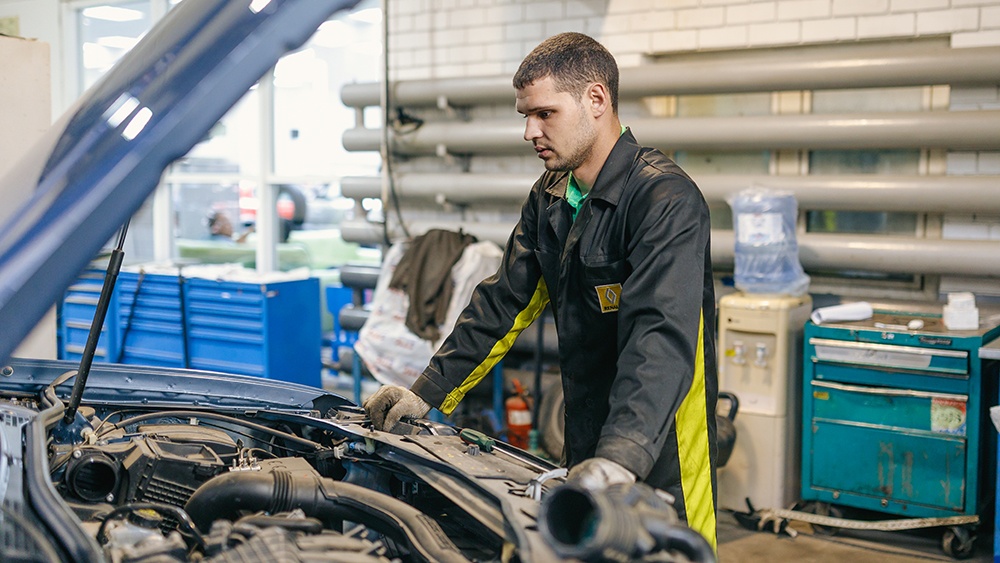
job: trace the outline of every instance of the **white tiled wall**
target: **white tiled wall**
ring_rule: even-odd
[[[606,44],[623,67],[639,65],[645,55],[675,52],[946,35],[954,48],[1000,45],[1000,0],[490,0],[389,0],[390,62],[394,80],[475,76],[513,73],[525,54],[546,37],[566,30],[588,33]]]
[[[977,239],[1000,240],[1000,217],[973,215],[955,215],[944,216],[942,228],[942,237],[948,239]],[[1000,175],[1000,152],[992,151],[950,151],[947,156],[947,173],[953,175]],[[1000,88],[996,87],[952,87],[950,97],[950,110],[973,110],[1000,109]],[[994,287],[991,292],[995,294],[1000,290]]]

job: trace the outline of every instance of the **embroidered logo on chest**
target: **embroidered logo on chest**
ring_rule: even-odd
[[[595,286],[602,313],[618,312],[619,306],[621,296],[622,288],[621,284],[610,284],[606,285]]]

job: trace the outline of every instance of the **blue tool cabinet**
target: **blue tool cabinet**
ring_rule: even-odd
[[[226,281],[127,271],[119,275],[98,349],[98,360],[106,362],[200,369],[257,376],[321,387],[321,340],[319,280],[315,278],[261,283]],[[72,286],[64,298],[60,320],[60,357],[66,359],[79,358],[88,334],[104,275],[88,274]]]
[[[992,489],[995,437],[987,410],[996,398],[996,373],[984,373],[978,349],[1000,335],[1000,328],[995,323],[973,331],[949,331],[943,326],[939,309],[876,307],[874,316],[869,320],[819,325],[808,322],[804,331],[802,500],[830,503],[912,517],[943,517],[982,514]],[[918,330],[907,330],[907,322],[919,318],[925,326]]]
[[[59,359],[80,360],[85,347],[104,282],[105,274],[103,270],[90,268],[84,271],[67,290],[61,305],[58,327],[57,351]],[[95,356],[96,361],[114,361],[118,352],[118,324],[112,314],[117,305],[116,292],[109,303],[109,313],[98,341]]]
[[[123,272],[119,276],[116,287],[117,306],[108,313],[115,316],[119,347],[117,359],[111,358],[111,362],[170,367],[191,367],[189,359],[185,361],[185,343],[180,296],[184,281],[180,276]]]
[[[319,282],[317,278],[264,284],[221,281],[192,278],[185,285],[191,367],[260,376],[321,387]]]

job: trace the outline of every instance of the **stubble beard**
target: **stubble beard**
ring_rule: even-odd
[[[545,162],[546,169],[550,171],[571,171],[575,170],[585,163],[590,157],[593,152],[594,145],[596,144],[597,133],[592,124],[581,115],[579,121],[579,132],[578,141],[569,154],[562,158],[557,158]]]

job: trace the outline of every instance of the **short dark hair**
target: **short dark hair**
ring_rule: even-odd
[[[617,64],[610,52],[594,39],[581,33],[567,32],[550,37],[540,44],[525,57],[513,78],[513,87],[519,90],[547,76],[552,76],[557,91],[581,94],[588,84],[599,81],[609,89],[613,111],[617,114],[618,108],[618,95],[619,73]]]

